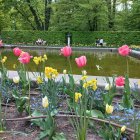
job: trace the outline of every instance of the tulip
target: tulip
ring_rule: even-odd
[[[106,84],[104,89],[106,90],[110,90],[111,87],[110,84]]]
[[[69,57],[72,53],[72,51],[71,47],[67,46],[63,47],[61,50],[61,55],[62,53],[65,57]]]
[[[126,128],[125,124],[124,126],[121,127],[121,133],[125,132]]]
[[[22,52],[22,50],[17,47],[13,49],[13,52],[15,56],[20,56]]]
[[[122,76],[120,76],[116,78],[115,82],[116,86],[124,86],[125,82],[125,78]]]
[[[106,104],[106,112],[107,114],[111,114],[113,111],[113,109],[114,107],[110,105]]]
[[[63,70],[63,73],[64,75],[67,74],[67,70]]]
[[[47,96],[46,95],[43,99],[42,97],[42,105],[45,109],[46,108],[50,105],[49,104]]]
[[[86,76],[87,75],[87,71],[85,70],[83,70],[82,73],[83,76]]]
[[[79,102],[77,101],[81,98],[82,94],[81,93],[77,93],[76,91],[75,96],[75,102]]]
[[[123,45],[122,47],[118,48],[118,51],[120,55],[125,56],[130,55],[128,54],[132,51],[131,50],[127,45]]]
[[[26,52],[22,52],[18,60],[22,63],[25,64],[29,63],[30,62],[30,58],[32,58],[32,56],[30,56],[30,54]]]
[[[87,61],[86,56],[82,56],[78,58],[75,58],[76,63],[78,67],[82,67],[85,66]]]
[[[0,47],[2,47],[3,43],[2,44],[2,40],[0,40]]]
[[[17,77],[13,77],[13,82],[17,84],[17,82],[18,84],[20,79],[19,76],[15,76]]]

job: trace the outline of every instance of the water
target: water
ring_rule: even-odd
[[[107,76],[118,75],[118,76],[126,74],[127,70],[127,68],[126,57],[123,57],[116,53],[108,52],[73,52],[72,56],[70,58],[71,63],[72,67],[73,74],[78,74],[80,75],[82,70],[86,70],[88,74],[88,75],[99,76]],[[58,70],[59,73],[63,73],[62,72],[65,68],[68,72],[69,70],[69,64],[66,58],[61,55],[59,51],[48,51],[46,52],[45,50],[39,51],[41,50],[35,51],[36,50],[32,51],[29,51],[32,56],[39,56],[45,54],[47,55],[48,59],[46,62],[46,66],[52,67]],[[135,59],[131,57],[128,57],[129,69],[129,77],[134,78],[140,78],[140,60]],[[14,56],[11,50],[2,50],[2,56],[7,56],[8,58],[5,64],[8,70],[14,70],[13,68],[13,64],[17,64],[18,65],[19,63],[16,56]],[[78,68],[75,62],[75,58],[80,56],[82,55],[86,55],[87,59],[87,65],[83,68]],[[40,64],[37,69],[37,66],[31,59],[31,62],[28,64],[27,65],[29,71],[44,71],[41,67],[41,65]],[[97,68],[100,67],[100,69]]]

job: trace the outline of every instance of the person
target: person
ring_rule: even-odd
[[[99,45],[102,46],[103,46],[104,41],[102,37],[99,41]]]
[[[36,45],[45,45],[46,43],[47,42],[39,38],[36,42]]]
[[[95,42],[96,46],[99,46],[100,40],[98,39],[96,39],[96,44]]]

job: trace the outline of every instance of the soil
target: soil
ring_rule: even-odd
[[[6,121],[5,125],[6,127],[6,131],[0,133],[0,140],[38,140],[38,136],[40,132],[40,129],[37,127],[32,125],[30,121],[24,120],[20,121]],[[76,140],[76,137],[74,133],[73,128],[70,124],[67,118],[57,118],[56,120],[57,128],[57,132],[63,132],[65,135],[67,140]],[[15,107],[14,106],[14,103],[10,103],[10,105],[13,105],[13,106],[2,106],[2,107],[3,116],[6,110],[6,118],[16,118],[25,117],[27,116],[26,113],[23,113],[22,116],[19,115]],[[88,140],[102,140],[96,133],[95,135],[92,131],[94,130],[88,130],[87,139]],[[31,96],[35,96],[37,95],[33,95]],[[44,139],[47,140],[47,139],[48,138]],[[64,106],[65,108],[65,105]]]

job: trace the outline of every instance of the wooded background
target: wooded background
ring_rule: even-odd
[[[140,31],[140,0],[0,0],[0,20],[1,18],[0,27],[0,31],[5,30],[34,30],[57,31]]]

